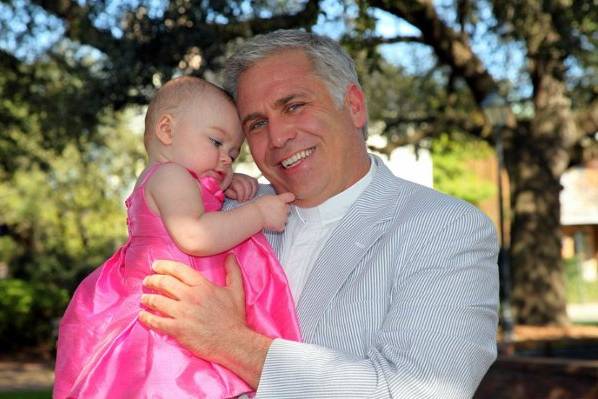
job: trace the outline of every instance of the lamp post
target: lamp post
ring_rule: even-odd
[[[504,160],[502,136],[503,131],[507,125],[507,120],[509,116],[509,107],[504,98],[499,95],[495,92],[492,92],[481,102],[481,106],[487,119],[491,125],[493,131],[495,143],[495,149],[497,158],[498,178],[498,225],[500,241],[500,247],[498,259],[500,290],[501,321],[503,334],[502,348],[498,350],[503,354],[511,354],[513,350],[512,340],[513,336],[513,322],[510,303],[511,291],[509,245],[505,239],[504,216],[503,186],[502,181],[502,173],[504,169]]]

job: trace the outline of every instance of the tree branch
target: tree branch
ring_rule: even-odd
[[[191,10],[198,2],[189,2],[185,13],[180,12],[173,0],[161,18],[150,18],[144,9],[140,7],[124,14],[122,20],[123,37],[115,38],[109,29],[97,28],[94,23],[99,6],[92,2],[82,7],[77,0],[31,0],[36,4],[63,20],[66,26],[66,36],[74,41],[94,47],[106,55],[109,62],[102,64],[104,77],[101,86],[106,89],[107,99],[115,109],[131,101],[137,102],[151,92],[154,76],[169,79],[192,48],[197,48],[202,59],[202,64],[196,75],[205,72],[206,68],[215,69],[220,67],[220,60],[226,49],[226,44],[237,37],[247,37],[277,29],[307,26],[316,22],[319,11],[319,0],[309,0],[299,12],[273,16],[272,18],[256,18],[245,21],[235,20],[233,16],[228,23],[216,23],[207,21],[209,9]]]
[[[295,28],[301,26],[310,26],[316,22],[320,9],[319,0],[309,0],[300,12],[293,14],[283,14],[268,18],[255,18],[248,21],[241,21],[225,25],[211,26],[215,29],[219,29],[225,35],[225,39],[229,39],[240,36],[247,37],[257,34],[264,33],[279,29],[284,29]]]
[[[353,38],[355,37],[346,38],[345,40],[346,42],[362,46],[374,46],[387,44],[404,43],[420,43],[425,44],[422,36],[416,35],[418,36],[412,35],[414,36],[397,36],[389,38],[381,37]]]
[[[151,19],[144,15],[137,17],[136,34],[119,39],[115,39],[109,30],[99,29],[93,25],[91,8],[87,6],[80,6],[77,1],[69,0],[56,1],[44,0],[32,0],[37,4],[49,12],[63,19],[66,23],[66,33],[68,37],[94,47],[110,56],[116,53],[120,53],[123,45],[127,42],[138,46],[156,39],[163,43],[168,42],[170,46],[185,47],[211,45],[215,38],[221,43],[240,36],[245,37],[278,29],[284,29],[309,25],[315,23],[320,9],[318,0],[309,0],[301,11],[293,14],[283,14],[268,18],[256,18],[246,21],[231,21],[227,24],[209,23],[198,19],[188,20],[189,24],[173,23],[171,16],[167,13],[160,19]]]
[[[498,86],[481,61],[471,48],[464,35],[457,33],[443,22],[436,12],[431,1],[421,0],[416,1],[410,0],[401,0],[390,2],[386,0],[370,0],[371,5],[400,17],[418,28],[422,33],[423,42],[431,47],[441,62],[453,68],[458,75],[464,77],[478,105],[490,93],[498,90]]]

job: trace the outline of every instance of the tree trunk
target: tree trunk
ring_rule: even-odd
[[[511,236],[512,243],[511,254],[513,266],[512,272],[514,285],[512,300],[517,322],[528,324],[567,324],[564,278],[561,257],[560,205],[559,195],[561,190],[560,179],[570,161],[569,151],[574,139],[578,134],[571,110],[571,103],[565,87],[563,57],[545,42],[536,49],[530,49],[530,72],[534,89],[534,115],[530,123],[521,123],[510,148],[508,165],[512,191],[511,202],[513,214]]]
[[[554,143],[537,141],[532,134],[518,134],[509,155],[508,167],[510,176],[512,221],[511,230],[511,272],[513,283],[511,303],[516,323],[542,325],[567,323],[566,302],[560,250],[561,246],[559,193],[561,189],[559,177],[550,170],[550,153],[554,148]]]

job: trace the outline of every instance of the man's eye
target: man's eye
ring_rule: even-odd
[[[214,146],[218,148],[219,147],[221,147],[223,143],[217,139],[210,137],[210,140]]]
[[[265,126],[266,126],[267,123],[266,120],[256,120],[249,125],[249,130],[250,132],[261,128]]]
[[[292,112],[296,111],[301,108],[301,107],[305,105],[304,103],[291,103],[286,106],[287,111]]]

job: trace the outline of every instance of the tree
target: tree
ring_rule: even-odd
[[[26,140],[19,135],[25,136],[29,149],[38,156],[25,165],[27,158],[22,159],[20,167],[10,174],[5,172],[0,187],[0,224],[2,231],[0,250],[0,260],[10,265],[10,275],[15,278],[52,284],[73,290],[82,277],[101,264],[117,245],[122,244],[126,236],[125,211],[123,202],[137,173],[143,168],[144,153],[140,128],[136,135],[124,120],[125,116],[117,115],[114,125],[102,125],[96,134],[101,137],[101,144],[83,140],[76,143],[68,143],[59,154],[42,148],[40,131],[33,130],[12,133],[20,140]]]
[[[598,9],[593,2],[579,1],[444,1],[436,7],[429,0],[402,1],[370,0],[361,4],[361,19],[371,19],[374,10],[382,10],[418,28],[420,35],[383,38],[370,31],[366,41],[368,45],[403,41],[417,43],[431,49],[438,63],[434,70],[444,75],[446,87],[442,104],[429,112],[411,119],[402,114],[399,121],[402,131],[394,126],[387,132],[395,137],[394,144],[410,140],[404,133],[407,126],[417,130],[417,139],[443,131],[449,125],[492,142],[492,138],[480,112],[480,104],[490,93],[497,92],[507,96],[513,105],[510,122],[504,134],[505,159],[511,186],[511,253],[514,275],[513,305],[519,322],[535,324],[566,323],[563,277],[560,256],[560,215],[559,208],[560,176],[569,166],[583,158],[583,145],[594,140],[598,125],[598,107],[596,86]],[[509,82],[493,77],[483,59],[487,54],[474,50],[473,42],[481,25],[485,26],[501,40],[503,46],[517,44],[522,46],[527,62],[527,69],[518,73],[527,77],[533,90],[529,98],[523,97],[516,87],[509,87]],[[464,107],[454,106],[454,93],[459,93],[459,99],[471,105]],[[349,37],[359,48],[364,42],[361,38]],[[574,69],[581,70],[586,79],[575,78]],[[467,88],[467,96],[463,99],[463,85]]]
[[[511,121],[504,134],[504,145],[511,190],[511,235],[514,282],[513,302],[519,322],[542,324],[565,322],[565,303],[560,255],[559,208],[560,176],[568,166],[583,159],[585,146],[594,144],[598,122],[596,94],[596,52],[598,10],[594,2],[563,0],[440,0],[434,4],[428,0],[370,0],[366,1],[338,0],[341,12],[336,14],[345,24],[341,40],[359,62],[360,74],[376,108],[370,106],[372,125],[379,121],[389,139],[387,151],[406,142],[416,142],[448,133],[455,137],[476,137],[493,144],[491,131],[480,110],[480,104],[490,93],[497,92],[507,97],[512,105]],[[94,130],[92,117],[104,109],[119,110],[129,104],[145,104],[155,88],[174,75],[185,73],[216,79],[226,56],[238,41],[249,36],[279,28],[304,27],[311,30],[319,20],[334,17],[334,4],[310,0],[305,1],[177,0],[168,1],[132,0],[125,1],[17,0],[7,3],[24,15],[26,28],[16,35],[18,44],[39,36],[40,15],[55,18],[46,24],[61,32],[55,46],[42,54],[79,82],[69,91],[57,90],[44,97],[43,86],[33,84],[37,66],[5,51],[0,58],[0,71],[19,71],[6,81],[12,86],[7,101],[17,104],[0,111],[0,151],[10,148],[13,138],[5,136],[4,124],[16,124],[24,121],[13,113],[24,106],[48,129],[40,129],[43,144],[50,147],[78,138],[77,129],[92,141],[99,137]],[[382,46],[391,43],[403,43],[429,52],[412,64],[417,67],[429,58],[436,64],[406,72],[385,61],[389,51]],[[526,59],[522,70],[515,71],[503,62],[502,68],[516,73],[518,80],[507,80],[507,74],[497,75],[494,54],[512,47]],[[70,109],[66,119],[74,118],[76,129],[55,127],[42,105],[47,98],[60,100],[54,110]],[[415,33],[390,37],[379,35],[382,12],[396,23],[408,24]],[[69,105],[83,101],[89,113],[85,118]],[[392,84],[385,87],[373,79],[377,73]],[[497,40],[496,48],[481,47],[483,41]],[[30,105],[29,96],[40,101],[37,107]],[[30,82],[21,76],[32,76]]]
[[[64,36],[68,41],[87,46],[95,51],[96,62],[94,75],[97,79],[95,90],[96,95],[103,98],[117,110],[128,104],[146,104],[156,88],[176,74],[182,73],[200,76],[220,70],[229,46],[237,39],[277,29],[311,25],[316,22],[319,10],[317,1],[311,0],[301,5],[292,2],[288,4],[264,0],[252,2],[250,10],[242,0],[225,1],[219,0],[183,0],[155,2],[150,0],[122,1],[32,0],[31,4],[20,8],[20,12],[30,14],[32,20],[38,13],[45,13],[58,18],[64,29]]]

